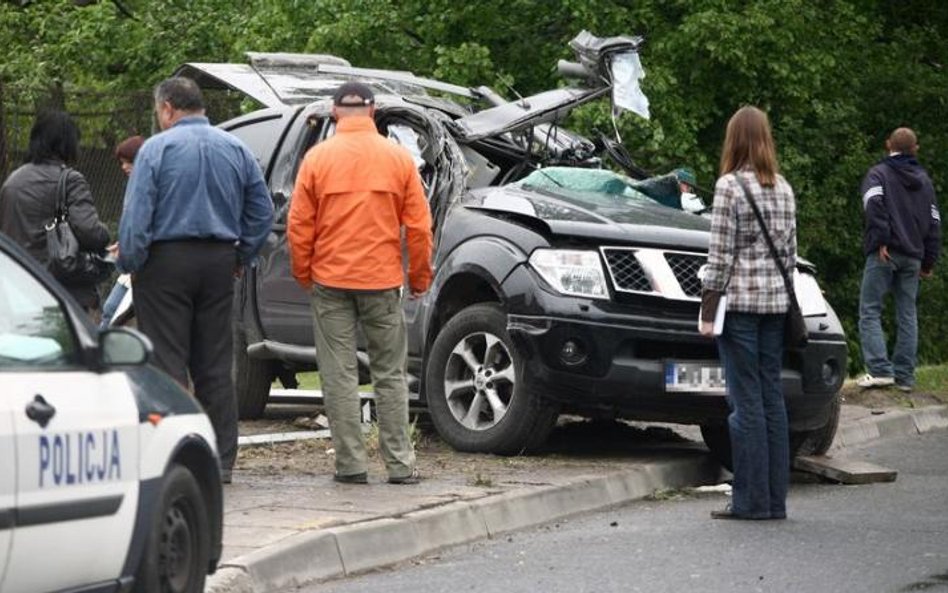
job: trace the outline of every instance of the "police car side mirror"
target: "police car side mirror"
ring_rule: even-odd
[[[140,365],[147,362],[153,349],[151,342],[145,335],[135,330],[127,328],[112,328],[100,332],[100,346],[99,350],[101,363],[105,366],[120,365]]]

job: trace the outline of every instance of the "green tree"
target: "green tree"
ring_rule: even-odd
[[[566,43],[582,28],[601,36],[640,34],[647,38],[641,52],[647,75],[643,84],[652,106],[651,120],[621,114],[613,123],[608,107],[593,104],[577,111],[568,123],[589,134],[618,132],[639,166],[660,173],[685,163],[696,169],[701,186],[712,188],[726,120],[742,103],[766,108],[772,120],[783,170],[798,196],[801,254],[818,264],[823,284],[851,339],[852,371],[860,364],[856,338],[858,291],[862,267],[859,183],[867,168],[881,156],[884,137],[897,125],[910,125],[920,134],[921,160],[932,174],[938,192],[945,195],[948,164],[948,13],[941,0],[834,0],[820,3],[806,0],[485,0],[465,4],[446,0],[120,0],[0,2],[0,43],[7,51],[0,77],[7,84],[39,89],[77,87],[101,90],[146,89],[185,61],[242,61],[245,50],[324,53],[345,57],[355,66],[401,69],[466,85],[487,84],[509,97],[536,92],[562,83],[552,69],[557,59],[572,57]],[[922,285],[920,358],[931,362],[948,360],[947,321],[939,312],[948,307],[948,276],[942,270]]]

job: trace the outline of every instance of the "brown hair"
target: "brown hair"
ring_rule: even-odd
[[[752,168],[756,174],[759,183],[764,186],[774,186],[779,169],[774,143],[768,118],[765,112],[753,106],[744,106],[734,113],[727,125],[720,163],[720,174],[724,175],[746,167]]]
[[[138,151],[144,142],[144,137],[137,135],[125,139],[116,146],[115,151],[115,157],[120,160],[124,160],[132,163]]]
[[[900,127],[892,132],[887,141],[888,149],[893,152],[897,152],[914,156],[917,151],[917,139],[916,135],[912,129],[905,127]]]

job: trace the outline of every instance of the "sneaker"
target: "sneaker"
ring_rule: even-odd
[[[856,382],[857,386],[864,389],[871,388],[892,386],[895,382],[893,377],[874,377],[868,373],[860,377]]]
[[[418,484],[422,479],[417,469],[413,469],[411,473],[407,476],[398,477],[392,476],[388,478],[388,484],[409,485]]]
[[[906,393],[911,393],[913,390],[913,386],[905,384],[896,384],[896,388],[900,391]]]
[[[345,475],[335,474],[334,479],[336,482],[348,484],[367,484],[368,482],[367,472],[362,472],[360,473]]]
[[[231,484],[233,479],[232,476],[232,469],[221,469],[221,480],[222,484]]]

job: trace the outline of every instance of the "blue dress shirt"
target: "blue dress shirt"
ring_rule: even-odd
[[[233,241],[236,245],[239,264],[249,264],[259,252],[271,228],[273,217],[272,200],[255,157],[242,141],[230,134],[210,125],[205,116],[186,116],[164,131],[148,139],[137,153],[125,195],[118,236],[120,252],[117,264],[120,270],[131,273],[138,271],[146,262],[150,245],[154,242],[197,239]]]

